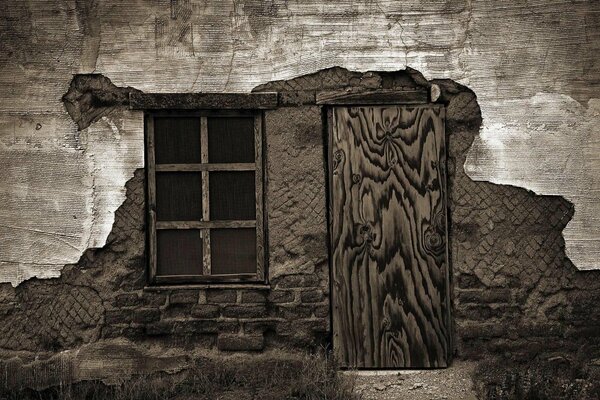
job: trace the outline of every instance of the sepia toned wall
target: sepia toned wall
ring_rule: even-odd
[[[519,2],[469,1],[338,1],[70,1],[39,1],[0,2],[0,216],[0,354],[0,373],[14,385],[46,385],[80,377],[83,365],[108,365],[114,352],[158,370],[170,370],[182,360],[164,359],[203,350],[252,350],[282,348],[312,348],[328,344],[329,318],[324,153],[320,109],[311,103],[315,91],[328,87],[403,87],[407,74],[363,73],[350,71],[396,71],[410,66],[421,85],[439,84],[447,113],[451,261],[456,356],[474,358],[493,353],[532,358],[543,352],[598,348],[600,280],[597,269],[597,180],[598,108],[600,69],[596,55],[600,42],[599,3],[590,1]],[[248,92],[252,90],[277,91],[284,107],[266,114],[268,226],[270,287],[146,289],[143,113],[127,109],[127,91],[164,92]],[[102,74],[87,82],[101,93],[111,93],[112,104],[72,103],[66,92],[86,87],[74,74]],[[103,372],[89,367],[89,378]]]
[[[597,55],[600,45],[600,3],[592,1],[515,1],[505,2],[469,0],[427,1],[225,1],[48,1],[3,1],[0,5],[0,153],[0,236],[0,281],[16,284],[32,277],[57,277],[65,264],[76,262],[87,248],[103,247],[114,220],[114,212],[125,199],[124,184],[143,163],[140,114],[128,111],[108,112],[87,128],[78,131],[61,100],[75,73],[102,73],[118,86],[130,86],[149,92],[246,92],[264,82],[292,77],[337,65],[354,70],[397,70],[409,66],[422,72],[428,79],[450,78],[471,88],[477,95],[483,117],[483,127],[466,160],[466,172],[474,179],[524,187],[540,194],[561,195],[575,205],[575,215],[564,231],[568,255],[579,269],[599,268],[598,169],[600,65]]]

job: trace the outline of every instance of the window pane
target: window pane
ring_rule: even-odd
[[[211,220],[251,220],[255,219],[255,175],[254,171],[235,172],[226,171],[224,172],[209,172],[209,179],[210,205],[210,216]]]
[[[157,240],[157,275],[201,275],[203,270],[202,263],[203,258],[202,241],[199,230],[157,230],[156,234]]]
[[[211,273],[214,275],[225,274],[248,273],[256,273],[256,234],[254,228],[242,228],[240,229],[215,229],[211,230]]]
[[[158,117],[154,119],[155,142],[155,161],[157,164],[174,163],[201,163],[200,135],[200,118],[178,118],[174,117],[166,118]]]
[[[202,217],[202,199],[201,176],[201,172],[156,172],[156,200],[157,220],[162,221],[188,221],[192,220],[199,221]]]
[[[222,117],[216,118],[208,118],[208,137],[209,163],[255,163],[254,133],[254,117],[243,117],[245,118],[234,117],[228,118]]]

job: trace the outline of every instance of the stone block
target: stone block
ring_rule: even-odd
[[[268,301],[271,303],[288,303],[293,302],[295,297],[295,293],[293,291],[289,290],[279,290],[275,289],[270,292],[268,296]]]
[[[194,304],[198,303],[199,296],[197,291],[189,290],[185,290],[181,291],[175,291],[170,294],[169,299],[169,304]]]
[[[242,292],[242,296],[241,299],[242,303],[265,303],[267,299],[267,293],[264,291],[251,291],[247,290]]]
[[[206,299],[207,303],[212,304],[235,303],[237,300],[237,290],[221,289],[210,289],[206,291]]]
[[[142,303],[142,299],[138,295],[137,293],[123,293],[125,294],[120,294],[115,297],[113,304],[116,307],[131,307],[140,305]]]
[[[254,318],[263,317],[267,315],[267,308],[263,305],[231,305],[223,308],[222,315],[229,318]]]
[[[202,333],[214,333],[218,332],[218,328],[217,321],[213,320],[187,320],[185,321],[175,321],[173,333],[176,335],[180,335]]]
[[[219,317],[220,313],[220,308],[218,305],[204,304],[194,305],[191,310],[191,316],[194,318],[206,319],[215,318]]]
[[[264,339],[263,335],[250,335],[228,334],[223,333],[218,335],[217,344],[218,349],[222,351],[261,351],[264,347]]]
[[[303,291],[301,293],[301,302],[304,303],[315,303],[323,301],[324,297],[323,291],[319,289],[313,289],[309,290]]]
[[[157,321],[160,319],[160,310],[156,309],[140,309],[134,310],[133,317],[133,322],[138,323],[149,323]]]
[[[132,322],[134,314],[132,310],[124,310],[121,309],[117,310],[109,310],[105,312],[105,324],[128,324]]]

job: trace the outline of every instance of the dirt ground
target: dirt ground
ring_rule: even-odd
[[[466,400],[476,400],[477,398],[473,389],[472,376],[476,363],[464,361],[455,361],[450,368],[434,370],[400,371],[345,371],[344,374],[355,380],[355,391],[361,400],[453,400],[457,399]]]

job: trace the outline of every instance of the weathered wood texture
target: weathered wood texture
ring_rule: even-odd
[[[192,110],[201,109],[215,109],[219,110],[226,109],[271,109],[277,106],[277,93],[151,93],[131,92],[129,96],[129,104],[131,109],[155,109],[159,110],[170,109],[188,109]]]
[[[332,284],[334,351],[343,365],[349,367],[442,367],[447,365],[450,346],[447,259],[444,108],[436,106],[390,106],[386,107],[337,107],[332,110],[330,131],[331,139],[330,160],[332,215]]]
[[[320,92],[316,94],[316,104],[342,105],[362,105],[393,104],[413,104],[426,103],[428,100],[428,93],[426,89],[420,90],[393,90],[380,89],[371,91],[350,91],[346,90],[326,91]]]

